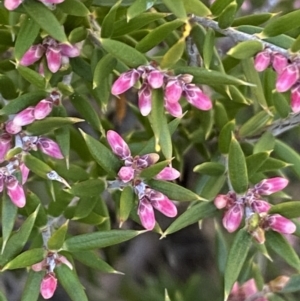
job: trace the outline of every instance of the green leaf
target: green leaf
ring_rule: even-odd
[[[141,171],[140,175],[140,178],[145,179],[150,179],[157,175],[159,172],[163,170],[166,166],[170,164],[171,161],[170,160],[166,160],[149,166]]]
[[[39,206],[24,222],[18,231],[11,236],[8,241],[0,259],[0,265],[2,266],[5,264],[17,255],[23,248],[25,244],[26,244],[35,222],[39,208]]]
[[[70,190],[70,193],[74,194],[75,196],[82,197],[90,197],[99,195],[104,191],[105,185],[103,181],[99,179],[90,179],[83,182],[81,182],[74,184]]]
[[[94,108],[84,95],[83,95],[75,93],[74,94],[69,97],[69,98],[71,102],[75,108],[86,121],[87,122],[91,124],[94,129],[100,132],[102,131],[102,126],[98,115],[95,109]]]
[[[260,112],[256,114],[246,121],[241,127],[239,131],[239,135],[242,137],[250,137],[259,132],[264,126],[270,122],[273,118],[267,111],[260,111]]]
[[[118,41],[107,39],[101,39],[101,43],[103,47],[106,51],[114,56],[123,62],[130,67],[137,67],[141,65],[145,65],[147,64],[147,60],[145,56],[138,51],[132,47],[128,45]]]
[[[248,178],[250,178],[255,174],[268,158],[270,154],[269,152],[259,152],[261,153],[256,153],[251,155],[246,158],[246,162],[248,175]]]
[[[87,217],[91,214],[95,207],[98,202],[101,202],[99,195],[97,196],[95,196],[81,197],[79,201],[76,206],[76,208],[72,217],[72,220],[77,220],[82,219]]]
[[[230,49],[227,53],[229,55],[237,59],[243,59],[247,58],[252,57],[257,53],[263,50],[263,45],[261,42],[254,40],[247,40],[249,41],[244,41],[239,43],[235,46]]]
[[[136,46],[136,50],[140,51],[140,52],[144,53],[150,50],[166,39],[173,31],[184,24],[184,22],[180,20],[173,20],[157,27],[154,29],[147,35],[141,40],[140,40]]]
[[[82,57],[77,57],[73,58],[70,58],[70,64],[74,72],[85,80],[92,83],[93,77],[90,64],[85,61]]]
[[[286,97],[281,93],[279,93],[275,91],[273,91],[272,96],[274,106],[281,118],[286,118],[289,116],[291,109],[290,104],[290,100],[287,101]]]
[[[211,200],[213,200],[220,191],[224,185],[224,184],[227,179],[228,178],[224,175],[220,175],[222,176],[203,176],[201,180],[203,181],[203,186],[198,188],[197,192],[197,194],[199,189],[199,194],[204,198],[210,201]]]
[[[274,150],[277,156],[282,159],[288,163],[292,164],[291,168],[298,177],[300,178],[300,155],[293,149],[289,146],[283,142],[279,140],[276,140],[275,142],[275,146]]]
[[[53,170],[50,166],[45,163],[37,158],[29,154],[27,154],[23,156],[23,161],[28,168],[33,172],[39,176],[45,179],[49,179],[47,175],[47,174]]]
[[[178,231],[190,225],[198,222],[204,218],[208,218],[214,215],[217,211],[217,209],[213,203],[214,202],[202,202],[188,208],[188,209],[178,217],[176,219],[165,231],[162,235],[162,237],[168,236],[167,235]]]
[[[128,8],[127,13],[127,21],[128,21],[138,16],[145,11],[149,9],[155,4],[156,0],[148,1],[150,0],[135,0],[133,4]]]
[[[286,293],[291,293],[296,292],[300,290],[300,275],[298,274],[294,274],[296,275],[292,275],[287,283],[280,292],[281,293],[285,294]]]
[[[150,13],[144,13],[139,15],[132,19],[128,20],[124,18],[115,22],[114,27],[113,37],[123,36],[124,35],[136,31],[153,22],[160,19],[164,18],[170,14],[164,13],[148,12]]]
[[[232,132],[234,131],[235,127],[235,120],[231,120],[233,121],[229,121],[222,129],[219,136],[218,147],[221,153],[226,154],[229,152],[229,148],[232,136]]]
[[[87,266],[97,270],[101,272],[110,273],[114,273],[118,274],[119,272],[117,271],[102,259],[96,254],[92,251],[83,251],[81,252],[72,252],[72,256],[77,260]]]
[[[53,38],[61,42],[67,42],[67,38],[66,36],[63,28],[54,15],[45,5],[39,2],[32,0],[27,0],[22,3],[23,6],[25,10],[32,19],[43,29]]]
[[[27,67],[20,65],[18,65],[17,69],[21,76],[25,78],[26,80],[40,89],[45,89],[46,83],[46,81],[44,77],[42,76],[37,72]]]
[[[77,0],[64,0],[63,2],[57,5],[57,7],[63,11],[65,13],[69,15],[77,16],[82,17],[89,15],[90,13],[86,6],[81,2]]]
[[[300,49],[300,34],[296,39],[292,45],[290,50],[295,53],[296,51],[297,53]]]
[[[224,277],[225,281],[224,288],[224,293],[225,297],[224,300],[227,300],[230,292],[239,275],[246,258],[251,245],[251,235],[244,229],[240,229],[236,235],[233,242],[232,246],[229,252],[226,264]]]
[[[237,8],[237,4],[236,2],[232,2],[225,8],[219,16],[218,21],[219,27],[223,29],[230,27],[234,20],[236,14]]]
[[[203,58],[204,64],[206,69],[209,69],[214,52],[215,40],[215,32],[213,29],[209,28],[207,29],[207,33],[205,36],[203,48]]]
[[[228,255],[228,249],[227,242],[221,229],[221,228],[216,221],[215,223],[216,237],[217,257],[217,261],[219,270],[221,273],[221,275],[224,275],[226,264],[227,259]]]
[[[105,146],[94,138],[88,135],[82,131],[80,130],[81,133],[92,156],[95,160],[110,176],[115,177],[117,173],[117,172],[121,166],[121,163],[119,159]]]
[[[70,33],[68,37],[69,42],[72,44],[78,43],[79,42],[85,39],[86,39],[87,33],[87,32],[86,28],[82,26],[83,27],[77,27],[73,29]]]
[[[220,130],[221,130],[229,120],[228,121],[228,116],[226,110],[224,106],[221,102],[217,101],[216,101],[214,105],[214,120],[216,125],[219,131]]]
[[[257,13],[249,15],[244,16],[242,17],[236,18],[232,24],[233,27],[235,27],[243,25],[250,25],[257,26],[264,23],[274,16],[274,14],[265,12],[266,13]]]
[[[182,56],[184,51],[186,47],[185,39],[183,38],[181,38],[165,53],[160,63],[160,67],[163,69],[165,69],[169,68],[178,62]]]
[[[18,207],[15,206],[10,199],[7,194],[8,193],[4,193],[2,197],[2,213],[1,211],[2,217],[2,249],[1,253],[3,253],[3,251],[10,236],[13,229],[17,213]]]
[[[194,14],[198,16],[206,16],[211,14],[210,10],[200,1],[196,0],[184,0],[184,6],[187,14]]]
[[[260,38],[263,38],[277,36],[284,33],[288,31],[299,27],[300,26],[298,21],[300,17],[300,10],[296,10],[277,18],[272,18],[267,24],[263,30],[259,35]]]
[[[273,158],[269,158],[258,168],[258,172],[262,172],[277,171],[281,169],[293,165],[288,163],[287,163],[283,161]]]
[[[240,145],[237,140],[233,137],[232,138],[229,149],[228,160],[228,167],[229,177],[233,188],[236,193],[243,193],[247,190],[248,186],[248,182],[247,167],[245,157]]]
[[[176,75],[181,74],[190,74],[194,76],[193,81],[195,83],[210,85],[244,85],[253,86],[251,82],[251,84],[244,81],[234,76],[228,75],[224,73],[218,71],[203,69],[205,68],[193,67],[179,67],[174,69],[174,72]]]
[[[261,136],[261,137],[258,141],[254,146],[254,148],[253,152],[255,153],[273,151],[275,144],[275,139],[271,132],[267,131]]]
[[[14,50],[16,60],[20,60],[28,49],[32,46],[39,32],[40,28],[40,26],[30,17],[26,16],[23,20],[20,27],[20,30],[17,36]]]
[[[47,97],[48,93],[44,91],[35,91],[33,92],[29,92],[18,97],[12,100],[0,110],[0,115],[6,115],[15,114],[31,105],[35,105],[36,104],[41,100]]]
[[[19,255],[5,265],[2,270],[10,270],[23,268],[30,267],[34,264],[42,261],[45,257],[46,253],[45,249],[41,248],[34,248],[36,249],[31,249],[24,252]]]
[[[60,128],[64,126],[71,125],[75,123],[83,122],[85,120],[73,117],[47,117],[42,120],[36,121],[28,126],[27,125],[26,131],[32,134],[33,135],[39,135],[48,133],[56,129]]]
[[[225,173],[225,169],[224,165],[216,162],[205,162],[201,164],[195,166],[193,170],[195,172],[201,173],[212,176],[217,176],[221,175]]]
[[[204,200],[200,196],[190,190],[178,185],[171,182],[156,180],[152,179],[147,181],[148,184],[152,189],[157,190],[166,195],[169,199],[173,200],[182,201],[187,201]]]
[[[65,242],[62,248],[64,250],[71,252],[83,251],[88,250],[102,248],[114,245],[132,239],[145,231],[123,230],[111,230],[109,231],[103,231],[79,235],[72,237],[68,238]]]
[[[155,138],[155,149],[158,153],[161,150],[164,155],[166,159],[171,159],[172,155],[172,144],[171,135],[168,127],[167,118],[163,104],[163,93],[161,89],[152,91],[152,109],[149,117],[151,126],[153,130]]]
[[[66,234],[67,234],[68,226],[69,221],[67,220],[62,226],[53,232],[47,243],[47,246],[49,250],[59,250],[62,246],[65,240]]]
[[[162,0],[162,1],[173,14],[180,19],[185,20],[183,21],[187,20],[187,14],[185,10],[184,4],[184,0],[175,0],[177,1],[171,0]]]
[[[213,15],[217,16],[221,14],[224,9],[232,2],[235,0],[216,0],[216,2],[215,0],[211,6],[211,11],[213,14]]]
[[[23,291],[21,301],[37,301],[39,297],[40,291],[40,284],[44,275],[44,271],[36,272],[30,269],[26,282],[25,287]]]
[[[254,63],[252,58],[248,58],[241,61],[242,63],[243,70],[247,80],[252,83],[256,85],[251,87],[250,88],[250,89],[252,96],[257,103],[261,105],[261,106],[264,110],[268,111],[267,103],[264,94],[262,86],[261,81],[257,72],[254,67]]]
[[[132,187],[130,186],[126,186],[121,193],[120,202],[120,210],[119,214],[120,226],[121,227],[123,223],[127,220],[134,205],[135,195]]]
[[[7,100],[9,100],[14,98],[17,96],[16,89],[16,88],[13,82],[10,78],[5,75],[0,74],[0,92],[3,97]]]
[[[286,202],[277,204],[271,207],[271,208],[268,212],[269,214],[273,214],[277,213],[289,219],[296,218],[300,216],[300,202],[298,201],[289,201],[291,202]]]
[[[57,277],[59,282],[66,291],[72,301],[88,301],[88,299],[86,295],[83,287],[78,278],[78,277],[70,268],[63,264],[56,266],[55,271],[55,273]]]
[[[265,233],[266,237],[266,241],[265,243],[268,249],[269,248],[270,248],[281,257],[291,266],[295,268],[299,273],[300,269],[300,260],[297,254],[293,248],[287,240],[279,233],[273,231],[269,231]]]
[[[107,38],[111,37],[114,29],[114,25],[116,17],[117,11],[122,1],[123,0],[119,0],[113,5],[109,11],[105,16],[102,23],[101,30],[101,37],[103,38]]]

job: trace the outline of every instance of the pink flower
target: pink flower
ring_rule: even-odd
[[[144,84],[138,93],[138,103],[140,111],[143,116],[147,116],[151,112],[152,106],[152,91],[150,87],[146,84]]]
[[[273,215],[268,215],[266,219],[266,223],[265,227],[267,228],[268,227],[272,229],[274,231],[284,234],[291,234],[295,232],[296,230],[296,226],[293,222],[286,218],[278,214],[271,214]]]
[[[276,83],[276,90],[279,92],[283,92],[287,91],[296,83],[299,78],[299,68],[297,64],[295,63],[288,65],[287,66],[278,77]]]
[[[177,179],[180,175],[180,172],[175,169],[171,167],[165,167],[163,170],[158,173],[155,177],[155,179],[161,180],[165,180],[170,181]]]
[[[134,169],[130,166],[125,166],[121,167],[121,168],[118,173],[119,178],[125,183],[129,182],[130,181],[134,178]]]
[[[298,83],[293,89],[292,87],[291,94],[291,107],[293,112],[296,113],[300,112],[300,86]]]
[[[140,76],[140,74],[137,70],[133,69],[121,74],[119,78],[115,81],[112,87],[111,92],[114,95],[119,95],[125,92],[135,85],[135,83],[139,80]]]
[[[286,67],[287,67],[288,63],[288,59],[283,55],[279,53],[274,53],[273,56],[272,62],[272,66],[276,72],[277,74],[281,74]]]
[[[8,151],[10,150],[11,146],[12,136],[10,134],[6,133],[2,133],[0,136],[0,163],[2,163],[5,159],[5,157]]]
[[[50,139],[45,137],[41,137],[37,140],[36,144],[41,151],[46,154],[54,158],[59,159],[63,159],[64,157],[62,153],[61,152],[60,148],[57,143]]]
[[[28,66],[33,64],[39,60],[43,55],[45,51],[45,48],[40,44],[36,45],[34,45],[29,48],[25,53],[23,56],[20,61],[20,64],[24,66]]]
[[[120,159],[124,160],[131,156],[131,153],[129,148],[127,144],[119,134],[114,131],[110,130],[107,133],[107,140],[112,150]]]
[[[184,86],[184,90],[183,95],[187,100],[190,103],[197,108],[201,110],[210,110],[212,107],[212,103],[209,97],[205,94],[202,91],[199,87],[193,84],[187,84]]]
[[[172,79],[170,79],[167,83],[165,89],[165,96],[164,96],[166,103],[170,104],[177,103],[178,103],[183,91],[182,86],[182,84],[180,80],[176,78]]]
[[[35,108],[32,106],[30,106],[18,113],[13,119],[13,121],[14,125],[19,126],[24,126],[30,124],[35,121],[34,112]]]
[[[4,4],[5,8],[9,10],[13,10],[17,8],[22,2],[22,0],[4,0]]]
[[[9,175],[11,176],[7,176],[5,180],[5,184],[7,191],[7,193],[11,200],[16,206],[20,208],[24,207],[26,203],[26,199],[24,191],[22,185],[21,186],[15,176]]]
[[[238,203],[235,204],[225,212],[223,219],[223,225],[227,230],[227,231],[231,233],[237,230],[237,229],[240,225],[244,214],[244,206]]]
[[[158,70],[153,70],[152,72],[151,70],[147,76],[147,80],[152,89],[157,89],[162,87],[164,82],[164,73]]]
[[[260,182],[254,186],[254,190],[257,194],[264,195],[269,195],[279,191],[285,188],[288,184],[288,180],[284,178],[278,177],[274,177],[276,178],[265,179]]]
[[[57,286],[57,279],[55,276],[55,274],[50,272],[51,273],[47,273],[42,280],[40,287],[40,292],[44,299],[49,299],[53,296]]]
[[[34,111],[34,117],[36,120],[40,120],[43,119],[51,113],[53,106],[53,102],[46,99],[43,99],[35,106]]]
[[[180,104],[178,103],[180,102],[174,103],[176,102],[171,103],[165,100],[165,106],[166,110],[170,113],[169,114],[175,117],[181,117],[182,115],[182,108]]]
[[[46,55],[47,64],[49,69],[52,73],[56,73],[60,68],[62,63],[62,59],[61,50],[59,46],[58,45],[56,46],[50,46],[47,48]]]
[[[254,62],[254,66],[257,71],[260,72],[261,72],[268,68],[271,62],[271,51],[267,49],[263,51],[258,53],[255,58]]]
[[[261,200],[254,200],[251,204],[252,209],[253,207],[254,212],[260,213],[267,212],[268,212],[271,207],[271,206],[268,202]]]
[[[5,129],[7,133],[14,135],[18,133],[22,130],[22,127],[18,125],[17,125],[12,121],[14,120],[12,120],[8,121],[5,125]]]

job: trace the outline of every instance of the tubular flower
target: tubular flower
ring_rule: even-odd
[[[231,191],[224,195],[221,194],[216,197],[214,201],[215,206],[219,209],[226,209],[222,220],[224,228],[226,228],[228,232],[234,232],[239,228],[245,213],[246,217],[246,223],[248,231],[259,243],[263,243],[265,240],[264,231],[271,230],[286,234],[290,234],[296,231],[296,227],[293,222],[278,214],[267,214],[272,205],[262,199],[261,195],[269,195],[284,189],[288,183],[287,179],[279,177],[274,177],[276,178],[265,179],[260,182],[248,190],[244,195],[240,196],[236,195],[236,193]]]
[[[9,10],[13,10],[19,7],[24,0],[4,0],[4,4],[5,8]],[[50,6],[61,3],[65,0],[38,0],[41,2],[45,5],[48,6]]]
[[[114,154],[124,161],[124,166],[119,169],[118,176],[118,180],[121,184],[121,186],[131,185],[139,200],[138,212],[141,222],[145,229],[150,230],[154,229],[155,223],[154,208],[169,217],[175,217],[177,214],[177,208],[169,198],[160,192],[154,190],[146,184],[140,176],[142,170],[156,163],[159,159],[159,154],[153,153],[133,157],[127,144],[119,134],[111,130],[107,132],[107,140]],[[167,166],[160,171],[154,178],[160,180],[173,180],[179,177],[180,173],[175,169],[169,166]]]
[[[199,87],[191,83],[193,76],[188,74],[173,76],[150,65],[146,66],[141,66],[136,69],[132,69],[120,75],[118,79],[114,83],[111,90],[112,94],[117,96],[125,92],[131,88],[141,79],[142,83],[141,87],[138,92],[138,97],[139,99],[138,104],[140,111],[143,116],[147,116],[151,111],[152,94],[152,89],[162,88],[164,92],[164,106],[169,113],[174,117],[178,117],[182,115],[182,109],[179,101],[182,96],[185,97],[190,104],[201,110],[207,110],[211,109],[212,105],[210,98],[205,94],[202,91]]]
[[[80,49],[75,45],[70,45],[58,42],[54,39],[48,36],[43,41],[41,44],[34,45],[29,48],[21,59],[20,64],[24,66],[29,66],[36,62],[45,54],[47,63],[49,69],[52,73],[56,73],[61,67],[64,62],[68,62],[69,57],[76,57],[80,55]]]

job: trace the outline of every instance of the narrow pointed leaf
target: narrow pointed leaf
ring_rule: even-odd
[[[263,45],[261,42],[254,40],[247,40],[249,41],[244,41],[239,43],[235,46],[230,49],[227,53],[229,55],[237,59],[243,59],[247,58],[252,57],[257,53],[263,50]]]
[[[170,67],[174,65],[179,61],[182,56],[186,46],[185,41],[186,40],[182,38],[178,40],[178,42],[173,45],[164,55],[161,61],[160,65],[162,69],[170,68]]]
[[[113,5],[109,11],[105,16],[102,23],[101,30],[101,37],[103,38],[107,38],[111,37],[112,34],[114,29],[114,25],[116,17],[117,11],[122,1],[120,0]]]
[[[26,281],[25,287],[22,294],[21,301],[37,301],[39,297],[40,291],[40,284],[44,275],[44,271],[36,272],[32,270],[30,270]]]
[[[208,28],[207,31],[207,33],[205,37],[203,48],[203,58],[204,64],[206,69],[209,69],[211,61],[213,56],[215,43],[215,31],[210,28]]]
[[[184,6],[187,14],[194,14],[198,16],[206,16],[211,14],[210,10],[200,1],[196,0],[184,0]]]
[[[72,237],[68,238],[65,242],[62,248],[64,250],[71,252],[83,251],[88,250],[102,248],[114,245],[132,239],[144,231],[124,230],[111,230],[109,231],[103,231],[85,234],[79,235]]]
[[[49,250],[58,250],[62,247],[63,243],[64,243],[68,228],[68,221],[69,223],[68,219],[62,226],[53,232],[53,233],[49,239],[47,245]]]
[[[133,4],[128,8],[127,13],[127,21],[128,21],[138,16],[142,13],[151,8],[155,4],[156,0],[148,1],[150,0],[135,0]]]
[[[211,9],[210,7],[212,13],[214,14],[212,15],[218,16],[230,3],[234,1],[235,0],[217,0],[211,5]]]
[[[235,27],[243,25],[250,25],[257,26],[264,23],[274,16],[274,14],[273,13],[263,12],[264,13],[259,13],[243,16],[235,19],[233,23],[232,24],[233,27]]]
[[[287,163],[284,161],[269,157],[260,167],[259,167],[257,171],[260,172],[278,171],[279,170],[286,167],[291,166],[293,165],[288,163]]]
[[[103,191],[105,187],[105,185],[103,181],[99,179],[90,179],[85,181],[74,184],[70,190],[70,193],[74,194],[75,196],[82,197],[89,197],[100,195]]]
[[[193,171],[196,172],[208,175],[214,176],[218,176],[224,174],[225,170],[225,168],[223,164],[215,162],[205,162],[194,167]]]
[[[254,175],[268,158],[269,156],[269,152],[259,152],[261,153],[256,153],[251,155],[246,158],[246,162],[248,175],[249,178]]]
[[[275,139],[271,132],[267,131],[266,131],[257,142],[254,146],[254,148],[253,152],[256,153],[268,151],[273,151],[275,144]]]
[[[132,187],[128,186],[126,187],[125,187],[121,193],[120,200],[120,207],[119,216],[120,224],[121,224],[127,220],[134,205],[135,197],[135,195]]]
[[[236,2],[232,2],[223,10],[218,19],[219,27],[223,29],[230,27],[234,20],[236,14],[237,8],[237,4]]]
[[[233,121],[229,121],[222,129],[219,136],[218,147],[221,153],[226,154],[229,152],[229,148],[231,141],[232,136],[232,132],[234,132],[235,126],[235,120],[231,120]]]
[[[163,2],[167,7],[174,15],[180,19],[185,20],[187,19],[187,14],[185,10],[184,4],[184,0],[179,0],[175,1],[171,0],[162,0]]]
[[[54,15],[51,10],[50,10],[43,4],[37,1],[32,0],[28,0],[23,2],[23,6],[25,10],[32,19],[53,38],[61,42],[67,42],[67,38],[66,36],[63,28],[57,19]]]
[[[234,239],[233,243],[229,252],[226,264],[224,277],[225,281],[224,288],[224,293],[225,297],[224,300],[226,300],[229,295],[234,284],[236,282],[246,258],[251,245],[251,235],[244,229],[240,229],[236,235]]]
[[[273,206],[271,208],[268,212],[269,214],[273,214],[277,213],[289,219],[296,218],[300,216],[300,202],[298,201],[290,201],[288,202],[280,203]]]
[[[59,9],[60,9],[65,13],[69,15],[77,16],[82,17],[86,16],[90,13],[86,6],[81,2],[77,0],[64,0],[62,3],[58,4]]]
[[[14,83],[8,76],[0,74],[0,92],[5,99],[7,100],[14,99],[18,95],[16,91],[16,87],[15,87]]]
[[[50,179],[47,177],[47,173],[51,172],[53,169],[48,165],[42,161],[35,157],[29,154],[26,154],[23,158],[23,160],[26,166],[33,172],[39,176],[45,179]]]
[[[229,177],[233,188],[236,193],[243,193],[247,190],[248,186],[248,182],[247,167],[245,157],[240,145],[237,140],[233,137],[231,142],[230,144],[228,158],[228,167]]]
[[[46,83],[46,81],[44,77],[42,76],[37,72],[27,67],[20,65],[17,68],[18,71],[21,75],[23,77],[29,82],[34,85],[38,88],[41,89],[45,89]]]

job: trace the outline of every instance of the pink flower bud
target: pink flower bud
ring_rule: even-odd
[[[286,68],[288,64],[288,60],[285,56],[280,53],[274,53],[273,56],[272,62],[272,66],[276,72],[277,74],[281,74],[285,68]]]
[[[17,125],[12,121],[14,120],[11,120],[7,122],[5,126],[5,130],[10,134],[14,135],[18,133],[22,130],[22,127],[18,125]]]
[[[197,108],[201,110],[210,110],[212,107],[212,103],[209,97],[205,94],[204,94],[200,88],[193,84],[188,84],[184,86],[184,94],[182,94],[186,97],[187,101]]]
[[[226,211],[222,221],[223,221],[223,225],[227,230],[227,231],[231,233],[235,231],[240,225],[244,213],[244,209],[242,205],[237,203],[238,204],[235,204],[230,208]]]
[[[49,299],[53,296],[57,286],[57,280],[54,274],[52,273],[47,273],[42,280],[40,287],[40,292],[43,298],[45,299]]]
[[[286,218],[278,214],[272,214],[274,215],[269,215],[267,218],[267,223],[270,228],[274,231],[285,234],[291,234],[295,232],[296,230],[296,226],[293,222]]]
[[[283,92],[287,91],[296,83],[299,78],[299,70],[298,65],[294,63],[287,66],[278,77],[276,83],[276,90],[279,92]]]
[[[182,115],[182,108],[180,104],[178,103],[180,102],[174,103],[176,102],[172,103],[165,101],[165,106],[166,110],[170,113],[169,114],[175,117],[181,117]]]
[[[180,172],[175,169],[176,168],[169,167],[165,167],[164,169],[157,174],[154,178],[160,180],[166,180],[171,181],[176,179],[180,176]]]
[[[21,163],[19,167],[20,167],[20,169],[22,176],[22,185],[25,184],[28,178],[28,176],[30,171],[28,167],[23,163]]]
[[[121,168],[118,173],[119,178],[125,183],[129,182],[130,181],[134,178],[134,169],[130,166],[125,166],[121,167]]]
[[[143,85],[143,87],[139,90],[138,95],[138,105],[142,116],[146,116],[151,112],[152,106],[152,92],[151,88],[147,85]]]
[[[139,216],[142,224],[144,228],[148,230],[152,230],[155,226],[155,219],[154,212],[153,208],[146,195],[139,200],[138,213]]]
[[[291,92],[291,107],[293,112],[296,113],[300,112],[300,85],[298,85],[292,89]]]
[[[54,158],[58,159],[62,159],[64,158],[59,147],[57,143],[50,139],[48,138],[42,137],[38,139],[37,143],[36,143],[39,149],[44,153]]]
[[[10,150],[11,146],[12,136],[10,134],[6,133],[2,133],[0,136],[0,163],[2,163],[5,159],[5,157],[8,151]]]
[[[76,57],[80,55],[80,50],[74,45],[70,45],[61,43],[60,45],[59,43],[61,50],[61,54],[68,57]]]
[[[151,190],[149,198],[150,198],[151,204],[153,207],[162,213],[166,216],[171,217],[175,217],[177,214],[177,209],[173,202],[166,196],[160,192],[153,190]]]
[[[21,208],[25,206],[26,202],[25,194],[23,188],[19,183],[15,176],[8,176],[7,178],[6,176],[5,184],[7,189],[7,193],[11,200],[17,207]]]
[[[114,95],[119,95],[123,93],[128,90],[135,85],[135,83],[139,80],[140,76],[140,74],[137,70],[133,69],[121,74],[119,78],[115,81],[112,87],[111,92]]]
[[[136,165],[138,169],[143,169],[147,167],[156,163],[159,159],[159,155],[155,153],[149,153],[151,154],[147,154],[140,156],[135,157],[136,161]]]
[[[177,79],[172,79],[168,81],[165,88],[165,92],[164,97],[167,103],[171,104],[176,103],[178,103],[183,91],[181,82]]]
[[[29,48],[23,56],[20,61],[20,64],[24,66],[28,66],[33,64],[39,60],[43,55],[45,51],[44,47],[40,44],[36,45],[34,45]]]
[[[35,106],[34,111],[34,116],[36,120],[40,120],[43,119],[51,113],[53,106],[53,102],[45,99],[43,99]]]
[[[288,180],[284,178],[278,177],[274,177],[276,178],[265,179],[260,182],[254,186],[254,188],[255,192],[261,195],[269,195],[281,190],[285,188],[288,184]]]
[[[261,72],[268,68],[270,64],[271,60],[271,53],[269,50],[265,50],[263,51],[258,53],[256,56],[254,61],[254,65],[255,69],[259,72]]]
[[[114,153],[123,160],[124,160],[131,156],[131,153],[129,148],[127,144],[119,134],[114,131],[110,130],[107,133],[107,140]]]
[[[17,8],[22,2],[22,0],[4,0],[4,4],[5,8],[9,10],[13,10]]]
[[[62,57],[60,47],[56,46],[49,46],[47,49],[46,53],[46,57],[47,63],[49,69],[52,73],[56,73],[60,68],[62,63]]]
[[[162,86],[164,82],[164,73],[158,70],[153,70],[148,74],[147,79],[148,82],[151,87],[151,88],[156,89],[162,87]]]
[[[218,194],[214,201],[214,205],[219,209],[222,209],[226,207],[228,203],[228,196],[226,195],[220,194],[219,196]]]
[[[13,119],[13,123],[18,126],[24,126],[30,124],[35,121],[34,113],[34,109],[36,109],[32,106],[30,106],[18,113]]]
[[[255,212],[259,213],[268,212],[268,211],[271,207],[271,206],[268,202],[261,200],[254,200],[251,205],[251,206]]]

